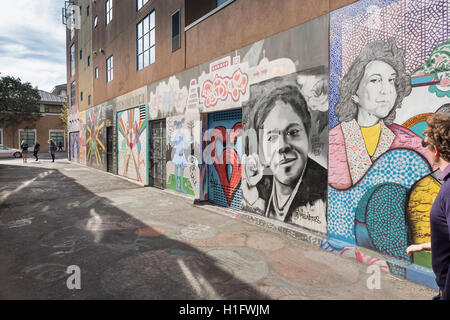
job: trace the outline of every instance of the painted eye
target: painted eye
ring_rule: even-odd
[[[289,136],[296,136],[300,135],[301,130],[299,129],[292,129],[288,131],[287,134]]]
[[[274,142],[278,139],[278,135],[270,135],[267,140],[270,142]]]

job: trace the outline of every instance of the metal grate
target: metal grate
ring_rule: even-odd
[[[146,108],[144,104],[143,106],[141,106],[139,107],[140,119],[141,121],[145,121],[146,119]]]
[[[237,120],[241,121],[242,119],[242,109],[238,109],[229,111],[224,111],[208,114],[209,118],[210,125],[211,127],[211,122],[221,121],[230,120]]]
[[[218,205],[237,210],[242,210],[242,192],[240,183],[234,190],[231,187],[222,185],[213,172],[216,170],[213,164],[208,166],[209,171],[208,192],[208,197],[209,201],[217,205]],[[210,128],[218,126],[224,126],[229,130],[238,122],[242,121],[242,109],[236,109],[236,110],[216,112],[208,114],[208,124]],[[229,204],[228,199],[232,199]]]

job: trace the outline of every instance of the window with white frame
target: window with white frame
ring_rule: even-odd
[[[106,61],[106,67],[107,83],[108,83],[113,80],[113,67],[114,69],[113,60],[113,56],[110,56]]]
[[[94,18],[94,28],[96,28],[98,24],[98,18],[96,15]]]
[[[24,141],[28,144],[29,148],[32,148],[34,146],[36,139],[36,129],[19,129],[19,146],[21,145],[22,141]]]
[[[139,11],[148,1],[149,0],[137,0],[137,10]]]
[[[73,77],[71,76],[75,75],[75,44],[72,44],[70,48],[70,76]]]
[[[106,0],[105,4],[106,20],[106,25],[108,25],[109,24],[113,17],[113,0]]]
[[[151,64],[155,63],[155,50],[156,46],[155,39],[155,11],[153,10],[143,19],[137,24],[137,70],[140,70]]]
[[[97,66],[94,71],[96,72],[94,72],[95,78],[96,79],[97,79],[99,74],[99,71]]]
[[[65,149],[65,145],[64,130],[49,130],[49,139],[52,139],[55,144],[59,149],[60,146],[63,150]]]

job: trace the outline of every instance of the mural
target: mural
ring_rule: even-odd
[[[326,157],[328,113],[328,90],[325,69],[321,68],[310,71],[296,73],[255,84],[251,88],[251,99],[244,109],[243,125],[245,134],[242,178],[243,200],[243,209],[274,219],[326,233],[326,202],[327,180]]]
[[[86,165],[87,164],[86,159],[86,112],[84,111],[79,113],[79,144],[80,148],[79,159],[79,163]]]
[[[106,127],[112,125],[113,121],[113,108],[106,106],[100,106],[86,110],[86,117],[85,143],[86,149],[86,164],[106,171],[106,131]]]
[[[148,171],[147,164],[147,158],[148,154],[147,149],[147,123],[145,113],[145,106],[144,106],[117,113],[117,124],[118,138],[117,142],[118,174],[138,181],[145,184],[147,183],[147,175]],[[143,107],[143,113],[139,112]]]
[[[199,161],[200,147],[199,143],[200,139],[200,121],[199,114],[188,114],[185,116],[178,116],[167,119],[166,124],[167,128],[166,132],[168,145],[168,161],[166,167],[167,180],[166,184],[166,188],[170,189],[199,198],[200,192],[200,176]]]
[[[387,257],[393,257],[407,262],[418,261],[407,256],[406,249],[412,243],[429,242],[429,211],[433,198],[439,189],[439,183],[433,176],[435,169],[427,159],[426,150],[421,144],[428,115],[434,112],[444,103],[445,94],[439,93],[429,86],[430,79],[440,86],[439,92],[445,92],[447,87],[448,56],[443,53],[448,45],[448,1],[380,1],[368,1],[364,0],[333,12],[330,16],[330,108],[329,157],[328,190],[328,240],[322,246],[341,252],[356,245],[375,250]],[[421,265],[428,266],[430,262],[422,261]],[[391,271],[395,272],[388,261]]]
[[[208,166],[208,194],[209,200],[216,204],[226,207],[230,207],[240,210],[242,206],[241,176],[242,172],[241,160],[242,156],[242,111],[238,108],[237,110],[225,111],[214,113],[208,115],[208,129],[206,133],[206,138],[208,145],[204,151],[205,157],[205,161]]]

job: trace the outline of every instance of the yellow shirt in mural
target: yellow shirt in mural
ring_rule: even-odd
[[[376,125],[368,127],[360,127],[369,156],[372,156],[375,152],[379,140],[381,129],[381,124],[379,121]]]

